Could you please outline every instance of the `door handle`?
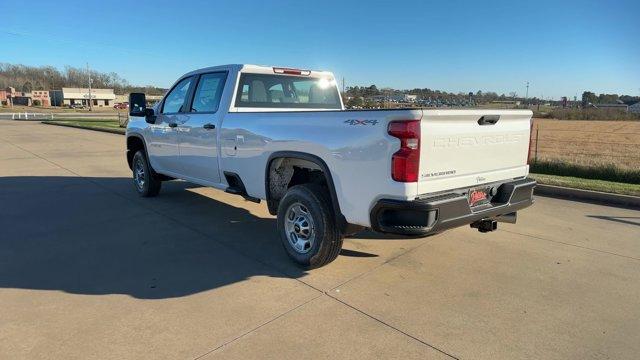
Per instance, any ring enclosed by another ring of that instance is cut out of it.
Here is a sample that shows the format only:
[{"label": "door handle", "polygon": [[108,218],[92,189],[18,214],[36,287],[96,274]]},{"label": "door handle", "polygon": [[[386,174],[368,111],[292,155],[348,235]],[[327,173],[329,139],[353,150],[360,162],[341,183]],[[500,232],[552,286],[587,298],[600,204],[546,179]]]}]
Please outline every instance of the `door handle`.
[{"label": "door handle", "polygon": [[498,121],[500,118],[500,116],[498,115],[484,115],[478,120],[478,124],[482,126],[485,125],[495,125]]},{"label": "door handle", "polygon": [[176,123],[170,123],[167,125],[171,128],[173,128],[177,127],[178,124]]},{"label": "door handle", "polygon": [[210,123],[208,123],[204,125],[203,124],[203,128],[208,130],[215,129],[215,125]]}]

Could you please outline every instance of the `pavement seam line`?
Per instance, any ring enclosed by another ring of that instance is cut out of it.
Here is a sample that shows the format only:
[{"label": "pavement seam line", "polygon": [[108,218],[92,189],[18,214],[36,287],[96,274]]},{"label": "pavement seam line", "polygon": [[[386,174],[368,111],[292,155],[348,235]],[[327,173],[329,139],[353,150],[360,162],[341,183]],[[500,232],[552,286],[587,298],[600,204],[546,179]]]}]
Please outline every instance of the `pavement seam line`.
[{"label": "pavement seam line", "polygon": [[575,244],[568,243],[560,241],[549,239],[534,235],[522,233],[514,231],[506,230],[503,229],[503,231],[513,234],[519,235],[532,238],[563,245],[574,247],[604,254],[606,254],[624,258],[640,261],[640,258],[619,254],[603,250],[596,249]]},{"label": "pavement seam line", "polygon": [[398,332],[420,343],[449,357],[454,359],[459,360],[459,358],[435,346],[430,344],[425,341],[402,330],[374,316],[367,313],[348,303],[337,298],[326,292],[325,291],[325,295],[341,304],[354,310],[372,319],[377,322]]},{"label": "pavement seam line", "polygon": [[273,322],[302,307],[320,298],[326,294],[322,293],[286,311],[248,331],[239,335],[232,339],[227,341],[213,349],[202,354],[198,356],[193,359],[194,360],[200,359],[230,344],[235,342],[248,335]]},{"label": "pavement seam line", "polygon": [[81,178],[87,179],[82,176],[69,169],[68,169],[63,166],[41,156],[31,151],[13,143],[3,138],[2,140],[7,143],[38,158],[43,160],[64,170],[68,172]]}]

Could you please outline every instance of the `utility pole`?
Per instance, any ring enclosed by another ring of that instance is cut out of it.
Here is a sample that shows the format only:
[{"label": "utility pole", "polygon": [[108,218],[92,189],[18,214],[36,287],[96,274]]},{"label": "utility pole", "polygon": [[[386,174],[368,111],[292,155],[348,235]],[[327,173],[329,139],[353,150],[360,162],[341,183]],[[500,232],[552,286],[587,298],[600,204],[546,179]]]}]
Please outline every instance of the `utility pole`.
[{"label": "utility pole", "polygon": [[528,104],[526,105],[530,104],[528,102],[528,97],[529,85],[529,81],[527,81],[526,84],[526,89],[525,102]]},{"label": "utility pole", "polygon": [[346,78],[342,77],[342,92],[344,95],[345,91],[345,79]]},{"label": "utility pole", "polygon": [[91,76],[88,61],[87,63],[87,67],[88,81],[89,99],[89,111],[92,111],[92,102],[93,104],[91,93]]}]

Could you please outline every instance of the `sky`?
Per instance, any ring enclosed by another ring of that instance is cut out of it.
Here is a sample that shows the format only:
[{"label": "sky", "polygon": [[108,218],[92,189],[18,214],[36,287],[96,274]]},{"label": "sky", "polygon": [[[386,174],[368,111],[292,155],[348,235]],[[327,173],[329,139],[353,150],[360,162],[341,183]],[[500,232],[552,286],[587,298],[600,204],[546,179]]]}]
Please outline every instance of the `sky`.
[{"label": "sky", "polygon": [[197,68],[232,63],[262,64],[331,71],[348,86],[373,84],[401,89],[428,88],[455,92],[488,91],[525,96],[525,82],[530,82],[529,96],[557,99],[563,96],[579,98],[584,90],[640,96],[640,1],[431,1],[252,1],[149,1],[145,0],[129,1],[29,1],[27,7],[20,1],[0,0],[0,61],[36,66],[51,65],[62,69],[66,65],[91,68],[103,72],[116,72],[132,84],[168,87],[181,75]]}]

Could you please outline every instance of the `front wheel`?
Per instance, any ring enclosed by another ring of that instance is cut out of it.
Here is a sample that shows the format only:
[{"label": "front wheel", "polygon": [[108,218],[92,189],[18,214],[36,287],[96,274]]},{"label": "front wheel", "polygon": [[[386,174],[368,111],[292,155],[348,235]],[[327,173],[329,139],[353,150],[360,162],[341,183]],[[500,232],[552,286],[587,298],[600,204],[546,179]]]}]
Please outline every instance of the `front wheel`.
[{"label": "front wheel", "polygon": [[153,197],[159,194],[162,182],[158,179],[152,171],[144,152],[140,150],[135,153],[132,161],[133,183],[138,194],[143,197]]},{"label": "front wheel", "polygon": [[337,228],[333,209],[330,202],[326,188],[313,184],[304,184],[291,187],[282,198],[278,207],[278,230],[282,244],[290,258],[302,266],[309,268],[320,267],[334,261],[342,248],[343,236]]}]

